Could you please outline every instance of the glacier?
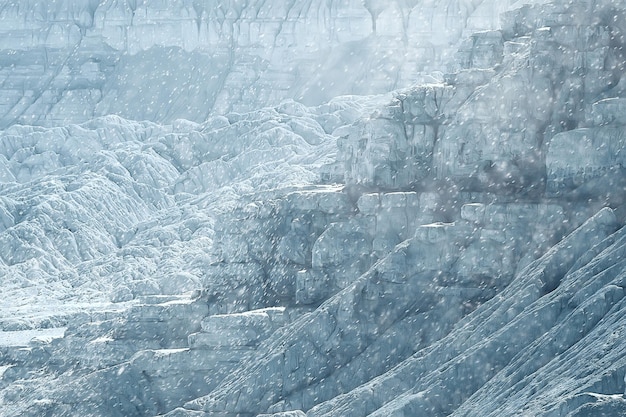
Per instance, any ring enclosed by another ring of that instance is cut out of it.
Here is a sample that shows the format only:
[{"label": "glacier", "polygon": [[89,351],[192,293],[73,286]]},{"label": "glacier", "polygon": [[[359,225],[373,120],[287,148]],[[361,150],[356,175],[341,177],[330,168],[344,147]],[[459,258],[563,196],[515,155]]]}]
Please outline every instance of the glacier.
[{"label": "glacier", "polygon": [[326,417],[405,416],[618,416],[626,414],[625,284],[626,214],[625,136],[626,4],[623,0],[526,0],[262,1],[0,0],[0,313],[0,416]]}]

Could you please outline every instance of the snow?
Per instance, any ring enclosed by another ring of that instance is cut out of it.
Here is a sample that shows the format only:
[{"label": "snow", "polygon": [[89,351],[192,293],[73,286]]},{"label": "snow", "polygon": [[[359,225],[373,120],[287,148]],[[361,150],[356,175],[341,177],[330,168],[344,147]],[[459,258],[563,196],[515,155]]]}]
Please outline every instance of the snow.
[{"label": "snow", "polygon": [[45,344],[50,343],[53,339],[62,338],[66,329],[67,328],[62,327],[60,328],[27,330],[19,331],[4,331],[0,332],[0,347],[26,347],[33,343],[38,343]]},{"label": "snow", "polygon": [[[624,1],[571,2],[470,0],[382,1],[218,1],[169,1],[64,0],[0,2],[0,417],[51,415],[140,416],[273,415],[277,417],[442,415],[619,415],[624,409],[624,290],[625,216],[624,59],[614,35],[626,29],[616,10]],[[609,13],[618,16],[609,22],[592,17]]]},{"label": "snow", "polygon": [[[110,308],[110,301],[128,301],[144,295],[187,292],[199,288],[205,265],[212,263],[215,215],[225,212],[247,194],[283,188],[301,188],[317,182],[319,168],[333,159],[335,140],[315,121],[322,110],[286,103],[277,108],[267,108],[253,113],[212,118],[201,124],[179,121],[172,125],[128,121],[115,116],[99,118],[83,124],[56,128],[29,127],[16,125],[0,133],[0,157],[5,158],[8,180],[1,183],[0,216],[0,276],[4,276],[0,324],[7,329],[38,327],[52,319],[52,324],[62,325],[82,308],[87,311]],[[380,100],[374,96],[369,100],[338,104],[336,120],[340,124],[348,125]]]}]

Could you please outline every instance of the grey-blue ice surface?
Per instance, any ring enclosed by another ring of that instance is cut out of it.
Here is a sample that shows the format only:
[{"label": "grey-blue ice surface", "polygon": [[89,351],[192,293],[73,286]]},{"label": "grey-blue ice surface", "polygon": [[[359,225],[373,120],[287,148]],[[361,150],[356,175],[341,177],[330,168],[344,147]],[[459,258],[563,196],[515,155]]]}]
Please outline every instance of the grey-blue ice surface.
[{"label": "grey-blue ice surface", "polygon": [[206,417],[525,416],[626,416],[626,292],[626,115],[626,0],[341,0],[176,0],[172,1],[98,0],[0,0],[0,417],[131,416]]}]

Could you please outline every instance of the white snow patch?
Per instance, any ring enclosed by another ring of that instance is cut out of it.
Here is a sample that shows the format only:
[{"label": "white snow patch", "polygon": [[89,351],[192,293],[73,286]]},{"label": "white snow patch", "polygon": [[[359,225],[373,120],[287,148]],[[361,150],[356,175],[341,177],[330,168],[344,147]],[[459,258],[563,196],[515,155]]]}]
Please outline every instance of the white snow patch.
[{"label": "white snow patch", "polygon": [[65,327],[59,328],[16,331],[0,331],[0,346],[5,347],[25,347],[29,345],[31,341],[35,341],[39,342],[48,343],[55,339],[64,337]]}]

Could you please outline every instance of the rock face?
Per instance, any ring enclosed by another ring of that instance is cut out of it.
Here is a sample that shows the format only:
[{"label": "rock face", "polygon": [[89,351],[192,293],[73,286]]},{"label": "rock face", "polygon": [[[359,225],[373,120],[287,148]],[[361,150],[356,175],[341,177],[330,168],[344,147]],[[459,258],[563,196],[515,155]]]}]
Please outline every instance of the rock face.
[{"label": "rock face", "polygon": [[[527,193],[542,187],[547,178],[549,190],[556,192],[563,187],[574,188],[589,179],[598,177],[620,165],[622,143],[619,111],[623,90],[620,84],[623,71],[620,35],[624,29],[619,8],[589,1],[566,7],[554,5],[526,7],[506,15],[507,24],[502,31],[477,33],[463,44],[457,56],[459,71],[448,76],[445,84],[418,87],[398,93],[386,108],[368,120],[363,120],[360,129],[350,130],[341,135],[339,166],[334,168],[337,178],[350,182],[395,189],[411,186],[426,178],[452,179],[466,189],[475,190],[502,187]],[[592,21],[593,16],[600,16],[601,22]],[[598,143],[605,143],[606,148],[600,149]],[[497,66],[500,70],[496,72],[490,69]],[[606,20],[611,15],[613,24]]]},{"label": "rock face", "polygon": [[[572,359],[558,358],[559,354],[580,343],[574,351],[591,342],[592,335],[585,341],[587,333],[594,326],[573,329],[566,321],[588,317],[584,311],[591,308],[600,315],[608,314],[611,305],[622,297],[621,290],[616,290],[617,298],[613,299],[604,283],[597,283],[598,294],[584,293],[586,307],[576,305],[577,291],[568,285],[569,278],[589,273],[584,265],[598,255],[597,249],[587,252],[595,243],[599,243],[617,227],[612,213],[603,211],[550,251],[540,260],[524,270],[507,290],[469,315],[448,336],[413,356],[390,372],[348,394],[339,397],[310,411],[309,415],[413,415],[428,412],[437,415],[470,415],[486,412],[488,402],[502,414],[520,410],[524,405],[534,413],[550,412],[546,409],[564,407],[554,396],[540,389],[542,399],[521,405],[511,398],[494,402],[483,398],[480,404],[480,393],[471,395],[484,384],[495,387],[500,384],[532,385],[531,379],[549,380],[539,376],[548,371],[541,367],[547,364],[549,368],[568,367],[564,362]],[[618,391],[622,372],[620,364],[607,372],[615,383],[602,386],[602,378],[586,380],[575,376],[578,386],[574,391],[587,389],[595,392],[604,389]],[[550,353],[549,357],[530,359],[534,355],[521,351],[527,347]],[[369,393],[374,388],[388,394],[393,391],[394,400],[390,401],[383,396],[372,397]],[[612,250],[619,250],[619,234],[603,243]],[[580,263],[574,254],[586,255]],[[613,274],[600,274],[606,279]],[[539,402],[546,408],[539,410]],[[415,382],[406,383],[406,377]],[[593,272],[603,271],[601,266]],[[560,310],[565,304],[567,311]],[[523,379],[531,374],[534,378]],[[591,367],[600,365],[592,362]],[[575,246],[575,253],[569,250]],[[512,411],[505,412],[508,406]]]},{"label": "rock face", "polygon": [[[11,126],[0,133],[0,270],[4,296],[0,303],[0,416],[166,416],[170,417],[499,416],[614,416],[626,412],[625,282],[626,228],[624,156],[625,1],[601,0],[537,2],[519,7],[518,2],[446,1],[439,2],[223,2],[213,8],[202,2],[111,2],[7,3],[0,14],[27,17],[10,20],[10,30],[23,38],[21,51],[3,57],[17,68],[30,61],[28,72],[12,71],[3,87],[35,80],[29,73],[56,58],[58,74],[37,91],[62,91],[56,102],[43,93],[6,123],[35,114],[41,123],[66,117],[70,95],[102,90],[94,108],[79,100],[81,110],[109,113],[141,98],[147,109],[124,108],[121,113],[167,121],[183,114],[203,121],[176,120],[170,124],[132,122],[113,115],[62,127]],[[359,90],[359,70],[338,87],[328,68],[346,68],[393,37],[400,46],[363,64],[375,90],[401,86],[408,67],[378,67],[371,62],[415,64],[397,51],[414,51],[425,69],[446,69],[431,79],[378,97],[345,96],[311,107],[290,100],[258,110],[206,117],[225,103],[231,109],[294,96],[312,104],[346,88]],[[189,80],[178,94],[193,96],[188,108],[158,88],[143,90],[144,82],[124,76],[164,57],[159,80]],[[56,337],[18,342],[13,331],[46,328]],[[211,67],[218,75],[200,84],[197,69]],[[435,28],[453,28],[447,37],[434,37]],[[98,57],[87,67],[78,57]],[[493,15],[506,10],[499,28]],[[36,54],[48,42],[46,60]],[[295,70],[275,71],[287,61]],[[320,55],[329,66],[315,67]],[[390,74],[405,74],[383,84]],[[425,61],[428,48],[439,50]]]},{"label": "rock face", "polygon": [[[200,122],[210,114],[252,110],[265,105],[274,105],[287,98],[295,98],[311,105],[320,104],[338,95],[383,93],[414,82],[421,72],[440,71],[466,30],[499,28],[499,13],[522,1],[509,2],[456,0],[417,2],[382,2],[369,12],[361,0],[338,2],[296,0],[284,2],[247,1],[164,1],[70,0],[49,4],[38,2],[14,2],[5,0],[0,3],[1,14],[0,74],[2,97],[0,104],[0,128],[16,123],[63,125],[113,113],[127,118],[170,123],[179,117]],[[375,15],[375,32],[370,20]]]}]

